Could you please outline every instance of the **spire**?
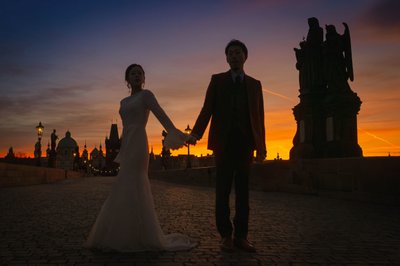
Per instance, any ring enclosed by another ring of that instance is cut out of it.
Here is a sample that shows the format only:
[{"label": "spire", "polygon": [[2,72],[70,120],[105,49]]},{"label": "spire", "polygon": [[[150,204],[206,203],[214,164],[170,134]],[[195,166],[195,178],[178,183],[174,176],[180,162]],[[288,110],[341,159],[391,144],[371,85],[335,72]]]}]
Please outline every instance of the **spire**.
[{"label": "spire", "polygon": [[113,143],[118,143],[119,139],[118,129],[117,124],[112,124],[110,129],[110,133],[109,140]]},{"label": "spire", "polygon": [[153,150],[153,146],[151,146],[151,151],[149,155],[149,157],[150,161],[154,161],[155,160],[155,156]]}]

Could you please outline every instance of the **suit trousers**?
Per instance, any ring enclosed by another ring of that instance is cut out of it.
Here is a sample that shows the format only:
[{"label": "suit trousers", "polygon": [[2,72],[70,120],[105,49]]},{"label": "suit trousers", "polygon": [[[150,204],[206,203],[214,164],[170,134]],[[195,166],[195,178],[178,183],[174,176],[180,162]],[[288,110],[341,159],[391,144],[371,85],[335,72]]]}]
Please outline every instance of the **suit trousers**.
[{"label": "suit trousers", "polygon": [[[216,158],[216,205],[215,212],[217,229],[222,237],[229,237],[234,233],[234,238],[246,239],[248,231],[249,207],[249,180],[250,168],[253,156],[253,149],[251,143],[243,134],[240,129],[232,130],[228,136],[225,147],[220,151],[214,151]],[[230,205],[229,200],[233,181],[235,189],[235,215],[233,219],[233,226],[230,217]]]}]

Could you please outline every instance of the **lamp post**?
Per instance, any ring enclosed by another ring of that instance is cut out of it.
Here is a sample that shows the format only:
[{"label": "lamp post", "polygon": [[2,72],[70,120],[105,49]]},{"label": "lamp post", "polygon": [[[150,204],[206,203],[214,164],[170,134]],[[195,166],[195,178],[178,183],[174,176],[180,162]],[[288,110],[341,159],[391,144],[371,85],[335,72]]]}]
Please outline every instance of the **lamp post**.
[{"label": "lamp post", "polygon": [[76,171],[80,169],[79,156],[79,152],[78,148],[75,148],[75,151],[73,151],[73,170]]},{"label": "lamp post", "polygon": [[37,165],[40,166],[41,164],[40,159],[41,161],[41,152],[42,154],[41,147],[41,139],[43,135],[44,127],[40,121],[37,127],[36,125],[36,128],[38,137],[38,141],[35,146],[35,154],[37,158]]},{"label": "lamp post", "polygon": [[[188,152],[187,160],[187,164],[186,168],[191,168],[190,152],[190,144],[188,143],[187,142]],[[185,133],[189,135],[190,134],[192,130],[189,126],[188,124],[187,127],[184,131],[185,131]]]}]

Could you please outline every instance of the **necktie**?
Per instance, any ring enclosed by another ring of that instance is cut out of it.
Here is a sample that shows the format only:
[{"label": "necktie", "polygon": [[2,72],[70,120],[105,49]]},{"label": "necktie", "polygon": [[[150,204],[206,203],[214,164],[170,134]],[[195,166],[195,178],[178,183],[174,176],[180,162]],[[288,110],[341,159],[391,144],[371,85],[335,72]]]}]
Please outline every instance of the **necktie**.
[{"label": "necktie", "polygon": [[240,75],[237,75],[235,79],[235,85],[240,85],[241,83],[241,79]]},{"label": "necktie", "polygon": [[233,89],[232,102],[233,112],[236,113],[237,111],[237,99],[241,83],[241,79],[240,75],[236,75]]}]

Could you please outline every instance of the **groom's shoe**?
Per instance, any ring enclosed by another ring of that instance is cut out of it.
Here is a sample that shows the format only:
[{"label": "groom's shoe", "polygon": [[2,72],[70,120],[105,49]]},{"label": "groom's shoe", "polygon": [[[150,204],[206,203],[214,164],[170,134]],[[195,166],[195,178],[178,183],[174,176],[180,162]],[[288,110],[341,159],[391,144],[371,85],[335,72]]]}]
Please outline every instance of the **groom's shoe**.
[{"label": "groom's shoe", "polygon": [[253,253],[256,252],[256,249],[253,244],[246,239],[235,238],[233,242],[236,247],[247,252]]},{"label": "groom's shoe", "polygon": [[230,236],[228,237],[223,237],[221,241],[220,248],[223,251],[228,252],[230,253],[234,251],[234,247],[232,238]]}]

